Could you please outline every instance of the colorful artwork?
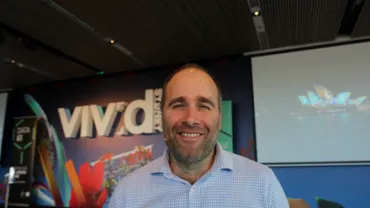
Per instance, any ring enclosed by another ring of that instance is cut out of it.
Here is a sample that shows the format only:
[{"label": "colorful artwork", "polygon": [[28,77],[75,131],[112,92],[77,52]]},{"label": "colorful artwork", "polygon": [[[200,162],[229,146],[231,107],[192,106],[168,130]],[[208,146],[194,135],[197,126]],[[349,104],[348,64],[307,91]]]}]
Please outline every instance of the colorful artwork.
[{"label": "colorful artwork", "polygon": [[[48,206],[87,207],[107,207],[111,194],[121,178],[135,170],[149,163],[154,159],[153,154],[153,147],[155,144],[133,146],[131,150],[123,151],[119,154],[108,151],[102,154],[94,160],[88,161],[84,161],[78,165],[73,158],[69,157],[54,125],[49,122],[48,118],[38,102],[31,95],[25,95],[25,101],[36,116],[43,118],[47,121],[47,131],[38,144],[37,151],[40,163],[36,163],[35,171],[36,173],[32,186],[32,192],[33,202],[39,205]],[[223,119],[222,128],[218,140],[225,149],[229,151],[233,150],[232,127],[232,101],[224,101],[223,106]],[[253,139],[249,139],[248,147],[241,147],[241,154],[254,160],[254,146]],[[338,203],[316,197],[318,208],[343,207]],[[0,193],[3,201],[5,196],[7,183],[7,174],[4,170],[4,180],[0,187]]]},{"label": "colorful artwork", "polygon": [[338,93],[336,97],[331,91],[324,87],[319,85],[314,85],[316,92],[308,91],[306,96],[302,95],[298,96],[299,101],[300,101],[303,106],[308,106],[316,108],[328,106],[358,106],[362,104],[367,98],[366,96],[361,96],[354,99],[350,99],[351,92],[344,92]]},{"label": "colorful artwork", "polygon": [[232,115],[232,102],[230,101],[223,101],[222,105],[222,124],[220,132],[219,131],[218,141],[224,149],[230,152],[233,152],[233,141]]},{"label": "colorful artwork", "polygon": [[[25,102],[36,116],[44,119],[46,123],[47,131],[38,134],[41,135],[37,144],[37,162],[35,162],[34,180],[32,186],[32,199],[35,204],[46,206],[89,207],[107,207],[111,194],[121,178],[135,170],[149,163],[154,159],[152,150],[155,143],[147,145],[140,145],[132,146],[131,150],[122,152],[117,154],[109,151],[109,149],[94,160],[90,161],[84,161],[78,165],[74,160],[75,158],[69,156],[60,138],[54,125],[50,123],[49,119],[40,105],[32,96],[27,94],[23,97]],[[223,117],[222,128],[220,132],[218,140],[227,151],[233,151],[232,126],[232,103],[226,100],[223,104]],[[101,120],[108,119],[101,108]],[[73,120],[73,114],[66,119]],[[4,182],[4,195],[5,197],[6,183]],[[123,126],[122,126],[116,131],[122,131]],[[141,135],[144,137],[151,135]]]},{"label": "colorful artwork", "polygon": [[370,102],[367,98],[367,96],[361,96],[354,98],[350,98],[352,93],[353,92],[341,92],[336,95],[325,87],[320,85],[314,85],[315,90],[316,92],[311,91],[307,91],[307,95],[299,95],[298,99],[300,103],[300,107],[296,111],[288,113],[292,116],[297,116],[298,120],[302,118],[301,116],[312,115],[318,115],[324,113],[334,114],[349,113],[355,113],[370,112]]}]

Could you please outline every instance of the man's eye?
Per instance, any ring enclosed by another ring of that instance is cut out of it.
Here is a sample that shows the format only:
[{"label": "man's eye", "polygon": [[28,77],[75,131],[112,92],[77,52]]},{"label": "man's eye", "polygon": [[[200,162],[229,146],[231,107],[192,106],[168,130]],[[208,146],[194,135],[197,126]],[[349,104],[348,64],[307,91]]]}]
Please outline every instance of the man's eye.
[{"label": "man's eye", "polygon": [[211,110],[211,108],[209,106],[205,105],[200,105],[201,110],[202,109]]},{"label": "man's eye", "polygon": [[181,103],[175,104],[171,107],[175,109],[176,108],[180,108],[186,106],[184,104]]}]

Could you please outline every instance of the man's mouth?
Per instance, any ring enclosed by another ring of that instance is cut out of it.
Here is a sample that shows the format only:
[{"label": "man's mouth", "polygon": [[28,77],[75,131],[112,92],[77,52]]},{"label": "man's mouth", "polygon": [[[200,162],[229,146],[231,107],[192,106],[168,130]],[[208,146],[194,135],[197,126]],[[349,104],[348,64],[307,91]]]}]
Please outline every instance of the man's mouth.
[{"label": "man's mouth", "polygon": [[203,135],[203,133],[197,133],[183,132],[179,132],[178,134],[185,137],[189,137],[193,138],[198,137]]}]

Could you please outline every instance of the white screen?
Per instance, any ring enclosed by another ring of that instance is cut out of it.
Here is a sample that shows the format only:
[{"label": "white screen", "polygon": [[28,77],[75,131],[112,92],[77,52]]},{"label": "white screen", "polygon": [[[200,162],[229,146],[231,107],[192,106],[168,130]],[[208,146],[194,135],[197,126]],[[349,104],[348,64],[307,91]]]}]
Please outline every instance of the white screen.
[{"label": "white screen", "polygon": [[279,54],[252,58],[255,114],[256,134],[257,160],[262,163],[291,163],[360,162],[370,161],[370,42],[363,43]]},{"label": "white screen", "polygon": [[4,124],[6,111],[7,97],[7,93],[0,93],[0,154],[1,156],[1,152],[3,140]]}]

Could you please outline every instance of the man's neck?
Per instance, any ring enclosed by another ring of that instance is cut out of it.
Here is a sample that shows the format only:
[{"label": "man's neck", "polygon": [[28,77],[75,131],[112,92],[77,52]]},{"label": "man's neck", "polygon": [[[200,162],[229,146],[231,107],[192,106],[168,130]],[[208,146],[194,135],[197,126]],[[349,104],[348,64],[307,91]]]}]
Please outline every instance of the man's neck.
[{"label": "man's neck", "polygon": [[216,153],[216,147],[211,154],[208,157],[201,161],[197,163],[193,164],[182,164],[177,162],[174,157],[170,154],[170,167],[173,173],[183,179],[187,181],[191,184],[193,184],[200,178],[210,170],[214,162]]}]

